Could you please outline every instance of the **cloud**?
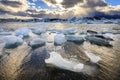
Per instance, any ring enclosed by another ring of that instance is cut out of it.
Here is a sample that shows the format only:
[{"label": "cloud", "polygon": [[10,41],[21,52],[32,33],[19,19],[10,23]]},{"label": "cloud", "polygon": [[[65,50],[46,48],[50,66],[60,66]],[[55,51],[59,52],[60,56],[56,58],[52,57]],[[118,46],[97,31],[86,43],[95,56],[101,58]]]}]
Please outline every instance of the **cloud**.
[{"label": "cloud", "polygon": [[45,2],[49,5],[50,5],[50,6],[59,4],[60,8],[62,6],[64,8],[71,8],[78,4],[82,4],[83,5],[78,7],[94,7],[101,6],[99,7],[106,6],[107,6],[107,2],[106,4],[105,0],[42,0]]},{"label": "cloud", "polygon": [[4,11],[12,13],[21,11],[25,11],[28,7],[28,3],[27,0],[0,0],[0,10],[4,12]]},{"label": "cloud", "polygon": [[[67,17],[67,18],[75,16],[78,17],[93,16],[101,16],[101,18],[103,14],[104,17],[108,15],[109,16],[113,17],[117,15],[117,16],[119,15],[120,17],[120,6],[113,6],[109,4],[104,0],[62,0],[61,2],[58,0],[45,0],[46,3],[50,5],[47,6],[51,6],[53,5],[58,7],[62,9],[67,10],[67,12],[64,12],[62,15],[62,17]],[[59,14],[58,12],[57,16]],[[98,15],[99,14],[101,15]]]},{"label": "cloud", "polygon": [[108,5],[105,1],[106,0],[85,0],[85,3],[83,7],[88,7],[92,8],[97,7],[104,7]]},{"label": "cloud", "polygon": [[42,9],[40,6],[38,9],[38,4],[36,8],[36,1],[38,2],[39,0],[32,0],[31,2],[27,2],[30,0],[0,0],[0,15],[4,15],[4,14],[16,16],[26,17],[27,15],[27,17],[38,18],[64,18],[79,17],[77,18],[82,17],[96,16],[105,17],[113,17],[120,16],[120,5],[116,6],[113,6],[109,4],[104,0],[41,0],[51,8],[49,9]]},{"label": "cloud", "polygon": [[60,4],[65,8],[69,8],[73,7],[79,3],[83,3],[83,0],[62,0],[64,1]]},{"label": "cloud", "polygon": [[46,0],[44,1],[52,4],[57,4],[57,1],[55,0]]}]

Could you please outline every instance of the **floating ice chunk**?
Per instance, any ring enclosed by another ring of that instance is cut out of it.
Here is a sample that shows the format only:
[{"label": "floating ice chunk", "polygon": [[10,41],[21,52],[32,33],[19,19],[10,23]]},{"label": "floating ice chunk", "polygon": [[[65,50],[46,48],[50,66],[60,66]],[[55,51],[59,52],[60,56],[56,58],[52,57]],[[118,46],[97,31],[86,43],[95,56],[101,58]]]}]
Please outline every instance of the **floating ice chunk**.
[{"label": "floating ice chunk", "polygon": [[62,30],[53,29],[48,31],[52,32],[50,33],[62,33]]},{"label": "floating ice chunk", "polygon": [[31,31],[34,33],[39,35],[46,32],[46,29],[44,28],[35,28]]},{"label": "floating ice chunk", "polygon": [[113,34],[107,33],[105,34],[99,34],[93,35],[96,37],[107,40],[113,41]]},{"label": "floating ice chunk", "polygon": [[91,36],[87,36],[86,39],[87,40],[91,43],[101,46],[112,47],[112,46],[109,41],[106,40],[98,37]]},{"label": "floating ice chunk", "polygon": [[45,45],[45,40],[40,38],[36,38],[32,40],[29,44],[32,48],[37,48],[41,46]]},{"label": "floating ice chunk", "polygon": [[95,55],[95,54],[85,51],[86,56],[89,57],[89,58],[92,63],[96,63],[101,60],[102,60],[100,57]]},{"label": "floating ice chunk", "polygon": [[12,35],[12,33],[10,32],[0,32],[0,35]]},{"label": "floating ice chunk", "polygon": [[63,34],[59,34],[55,35],[54,39],[54,43],[57,45],[61,45],[65,43],[66,42],[65,35]]},{"label": "floating ice chunk", "polygon": [[66,37],[67,41],[75,42],[78,43],[82,44],[84,42],[84,38],[77,35],[67,35]]},{"label": "floating ice chunk", "polygon": [[81,72],[84,67],[84,64],[80,63],[73,62],[65,59],[59,54],[56,52],[51,52],[50,54],[50,58],[49,58],[45,60],[46,64],[50,65],[63,69],[75,72]]},{"label": "floating ice chunk", "polygon": [[103,34],[104,37],[113,39],[114,35],[110,33],[107,33]]},{"label": "floating ice chunk", "polygon": [[69,34],[73,34],[77,33],[78,29],[76,27],[73,27],[65,29],[61,32],[66,35]]},{"label": "floating ice chunk", "polygon": [[5,48],[14,48],[22,44],[23,44],[23,40],[21,38],[14,36],[6,36],[4,37],[3,38],[3,39],[5,43]]},{"label": "floating ice chunk", "polygon": [[[36,34],[35,34],[31,31],[30,30],[29,37],[31,39],[38,38],[40,36]],[[22,37],[22,36],[21,35],[21,37]]]},{"label": "floating ice chunk", "polygon": [[15,31],[15,35],[18,36],[22,35],[24,37],[28,37],[30,32],[30,30],[26,28],[20,28]]},{"label": "floating ice chunk", "polygon": [[87,33],[92,34],[98,34],[98,32],[91,30],[87,30]]},{"label": "floating ice chunk", "polygon": [[87,35],[88,34],[87,31],[83,31],[79,33],[82,35]]}]

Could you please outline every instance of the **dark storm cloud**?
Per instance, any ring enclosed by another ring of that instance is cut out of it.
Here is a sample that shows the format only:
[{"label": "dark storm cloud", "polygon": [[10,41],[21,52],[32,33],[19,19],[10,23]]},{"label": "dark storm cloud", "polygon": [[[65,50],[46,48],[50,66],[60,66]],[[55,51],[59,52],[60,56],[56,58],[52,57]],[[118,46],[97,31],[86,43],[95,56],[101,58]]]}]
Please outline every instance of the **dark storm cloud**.
[{"label": "dark storm cloud", "polygon": [[11,13],[8,11],[4,11],[4,9],[0,9],[0,14]]},{"label": "dark storm cloud", "polygon": [[56,4],[57,3],[56,0],[46,0],[44,1],[48,2],[52,4]]},{"label": "dark storm cloud", "polygon": [[[27,17],[38,18],[64,18],[77,17],[96,16],[108,18],[111,18],[109,17],[113,18],[120,17],[120,6],[114,6],[110,5],[104,0],[41,0],[43,1],[49,6],[50,6],[51,9],[45,9],[37,8],[33,2],[31,3],[27,1],[29,0],[0,0],[0,15],[9,14],[15,16],[19,16],[23,17],[23,18],[27,16]],[[57,10],[54,10],[54,8],[56,9],[57,7]],[[32,4],[33,8],[31,6]],[[35,1],[37,0],[33,0]],[[52,8],[53,6],[53,10]]]},{"label": "dark storm cloud", "polygon": [[85,0],[86,2],[87,3],[83,6],[88,7],[92,7],[90,8],[97,7],[104,7],[108,5],[104,0]]},{"label": "dark storm cloud", "polygon": [[0,10],[2,11],[15,12],[24,11],[28,8],[28,4],[27,0],[0,0]]},{"label": "dark storm cloud", "polygon": [[[78,4],[79,4],[79,3],[84,5],[80,6],[80,7],[84,6],[82,7],[97,7],[98,6],[103,7],[109,5],[103,0],[63,0],[60,4],[58,0],[45,0],[45,2],[49,3],[54,5],[59,3],[63,8],[69,8],[73,7]],[[85,5],[84,3],[85,1]]]},{"label": "dark storm cloud", "polygon": [[0,3],[6,6],[17,7],[19,7],[23,4],[20,2],[16,1],[12,1],[2,0],[4,1],[0,1]]},{"label": "dark storm cloud", "polygon": [[63,2],[61,3],[64,8],[68,8],[73,7],[79,3],[83,3],[83,0],[63,0]]}]

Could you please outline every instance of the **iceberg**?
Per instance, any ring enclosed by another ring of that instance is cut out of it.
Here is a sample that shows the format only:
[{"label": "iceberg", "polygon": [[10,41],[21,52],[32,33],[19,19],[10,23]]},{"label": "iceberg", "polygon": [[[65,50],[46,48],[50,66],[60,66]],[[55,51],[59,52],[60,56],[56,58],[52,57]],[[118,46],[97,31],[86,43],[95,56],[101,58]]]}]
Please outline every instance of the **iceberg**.
[{"label": "iceberg", "polygon": [[23,44],[23,39],[19,37],[13,36],[7,36],[3,37],[3,38],[5,45],[4,47],[7,48],[14,48],[18,46]]},{"label": "iceberg", "polygon": [[65,43],[66,42],[65,35],[63,34],[57,34],[56,36],[55,34],[54,40],[54,44],[57,45],[61,45]]},{"label": "iceberg", "polygon": [[67,41],[69,41],[82,44],[85,40],[83,39],[85,38],[78,36],[80,35],[67,35],[66,37]]},{"label": "iceberg", "polygon": [[50,58],[46,59],[45,58],[45,63],[50,66],[58,67],[58,68],[67,70],[75,72],[82,72],[83,68],[84,68],[84,64],[71,61],[64,59],[59,53],[55,52],[51,52],[50,54]]},{"label": "iceberg", "polygon": [[40,38],[36,38],[32,40],[29,44],[32,48],[37,48],[41,46],[45,45],[45,40]]},{"label": "iceberg", "polygon": [[27,28],[20,28],[15,31],[15,35],[18,36],[28,37],[29,36],[30,30]]},{"label": "iceberg", "polygon": [[92,63],[96,63],[101,60],[102,60],[100,57],[92,53],[85,51],[84,51],[86,55],[90,60]]},{"label": "iceberg", "polygon": [[69,28],[62,30],[62,33],[66,35],[70,34],[74,34],[77,33],[78,29],[76,27],[73,27]]}]

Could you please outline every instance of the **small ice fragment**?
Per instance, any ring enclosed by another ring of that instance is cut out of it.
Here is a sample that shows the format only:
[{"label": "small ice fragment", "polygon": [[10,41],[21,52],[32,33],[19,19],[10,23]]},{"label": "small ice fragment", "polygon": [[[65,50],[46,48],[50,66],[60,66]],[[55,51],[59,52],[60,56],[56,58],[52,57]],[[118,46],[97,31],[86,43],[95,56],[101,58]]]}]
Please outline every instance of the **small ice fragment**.
[{"label": "small ice fragment", "polygon": [[113,39],[114,35],[111,33],[106,33],[102,35],[106,37],[106,38],[110,38]]},{"label": "small ice fragment", "polygon": [[86,56],[89,57],[90,61],[94,63],[96,63],[102,59],[98,56],[92,53],[85,51]]}]

